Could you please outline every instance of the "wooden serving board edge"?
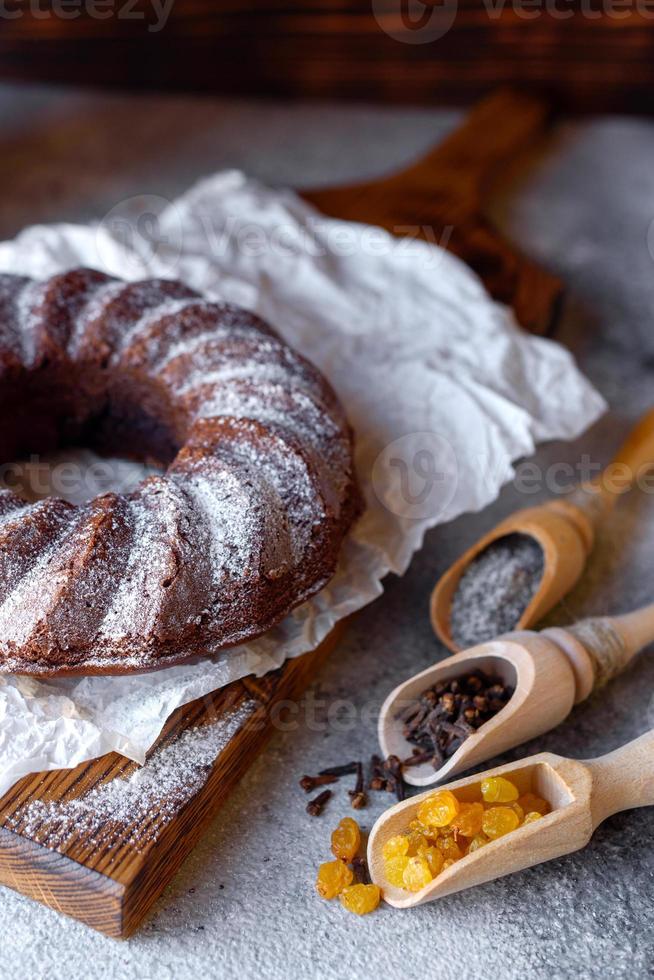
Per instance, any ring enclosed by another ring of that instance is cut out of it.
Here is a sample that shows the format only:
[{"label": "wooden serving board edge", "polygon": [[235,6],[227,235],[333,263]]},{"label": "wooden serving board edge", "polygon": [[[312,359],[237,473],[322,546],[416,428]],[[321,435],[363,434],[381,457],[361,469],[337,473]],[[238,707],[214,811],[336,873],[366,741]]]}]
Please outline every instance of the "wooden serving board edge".
[{"label": "wooden serving board edge", "polygon": [[[230,685],[218,693],[178,709],[168,722],[157,745],[174,738],[188,728],[211,723],[227,709],[232,710],[247,699],[259,702],[259,707],[246,719],[214,761],[202,787],[170,820],[159,826],[154,814],[152,837],[147,846],[134,854],[125,842],[103,855],[94,853],[91,868],[82,846],[78,856],[75,844],[62,853],[0,825],[0,883],[114,938],[126,938],[136,930],[232,790],[275,732],[270,716],[279,705],[298,700],[341,637],[346,626],[342,620],[315,650],[288,661],[282,668],[260,679],[247,678]],[[0,802],[0,822],[18,810],[26,799],[76,796],[136,766],[114,753],[73,769],[25,777]]]}]

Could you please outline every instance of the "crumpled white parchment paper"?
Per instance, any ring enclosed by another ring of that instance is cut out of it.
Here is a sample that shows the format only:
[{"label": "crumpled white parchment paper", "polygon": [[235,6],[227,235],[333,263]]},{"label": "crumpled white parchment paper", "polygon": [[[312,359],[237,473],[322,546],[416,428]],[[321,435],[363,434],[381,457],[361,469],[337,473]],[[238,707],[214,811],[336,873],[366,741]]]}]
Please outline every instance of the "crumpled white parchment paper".
[{"label": "crumpled white parchment paper", "polygon": [[437,245],[393,238],[380,229],[323,218],[294,194],[266,188],[233,171],[204,179],[174,203],[146,197],[124,202],[98,224],[37,226],[0,245],[0,270],[42,277],[80,264],[132,279],[153,275],[183,279],[193,287],[256,310],[327,375],[343,401],[357,436],[357,466],[369,508],[345,544],[338,572],[327,588],[259,640],[213,657],[142,675],[76,678],[45,682],[20,676],[0,676],[0,794],[28,772],[69,767],[115,749],[141,763],[168,716],[179,706],[249,673],[259,675],[316,646],[336,622],[381,594],[383,577],[391,570],[402,574],[429,527],[489,504],[513,473],[512,461],[533,451],[537,440],[575,437],[604,411],[604,401],[578,372],[569,353],[554,343],[522,333],[507,309],[491,300],[473,272]]}]

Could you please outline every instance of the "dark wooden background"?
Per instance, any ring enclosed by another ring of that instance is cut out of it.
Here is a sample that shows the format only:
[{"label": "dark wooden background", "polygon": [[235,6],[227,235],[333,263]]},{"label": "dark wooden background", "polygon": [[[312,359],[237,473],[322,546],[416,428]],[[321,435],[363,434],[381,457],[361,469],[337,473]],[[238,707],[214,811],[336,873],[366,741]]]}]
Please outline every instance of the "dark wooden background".
[{"label": "dark wooden background", "polygon": [[[542,0],[543,10],[532,9],[539,0],[495,0],[458,0],[451,26],[443,36],[428,43],[410,43],[422,34],[403,24],[400,5],[410,0],[174,0],[165,27],[157,31],[154,4],[165,0],[4,0],[0,23],[0,74],[3,78],[237,94],[343,98],[433,104],[467,103],[499,84],[509,83],[555,96],[567,111],[649,111],[654,89],[654,0]],[[427,30],[449,25],[454,0],[426,0],[435,8]],[[409,17],[429,19],[429,10],[416,0]],[[103,20],[90,15],[90,5],[97,4]]]}]

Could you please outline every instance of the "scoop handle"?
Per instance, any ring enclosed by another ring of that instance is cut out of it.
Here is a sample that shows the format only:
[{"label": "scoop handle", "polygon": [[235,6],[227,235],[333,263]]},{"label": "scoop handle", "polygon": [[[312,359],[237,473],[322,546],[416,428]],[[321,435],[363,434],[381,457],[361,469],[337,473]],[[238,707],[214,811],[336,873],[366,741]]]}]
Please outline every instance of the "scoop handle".
[{"label": "scoop handle", "polygon": [[591,809],[594,828],[606,818],[620,811],[654,804],[654,730],[650,730],[646,734],[602,757],[585,762],[592,775]]},{"label": "scoop handle", "polygon": [[640,420],[632,430],[602,474],[591,484],[591,488],[598,492],[605,509],[611,508],[616,502],[620,495],[632,487],[639,476],[654,466],[654,409],[650,409]]},{"label": "scoop handle", "polygon": [[631,488],[639,477],[654,467],[654,409],[650,409],[639,421],[622,444],[611,461],[598,477],[580,485],[567,497],[560,501],[555,501],[555,506],[572,505],[573,512],[581,512],[590,523],[589,530],[592,539],[593,531],[604,519],[616,503],[620,496]]},{"label": "scoop handle", "polygon": [[597,617],[581,621],[564,629],[558,628],[545,631],[564,649],[573,662],[573,667],[577,676],[578,657],[573,645],[566,642],[566,634],[581,645],[592,666],[592,681],[578,700],[582,700],[589,695],[591,690],[597,690],[626,668],[635,655],[648,645],[654,642],[654,603],[617,617]]}]

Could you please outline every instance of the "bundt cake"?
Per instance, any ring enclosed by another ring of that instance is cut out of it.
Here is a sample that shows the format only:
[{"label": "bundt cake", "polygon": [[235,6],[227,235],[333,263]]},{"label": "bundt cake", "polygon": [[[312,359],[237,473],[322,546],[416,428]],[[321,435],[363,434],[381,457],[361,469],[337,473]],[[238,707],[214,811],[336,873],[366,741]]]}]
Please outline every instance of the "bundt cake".
[{"label": "bundt cake", "polygon": [[341,543],[361,508],[353,466],[351,432],[335,394],[318,370],[288,346],[258,316],[232,305],[209,301],[179,282],[156,279],[127,283],[89,269],[75,269],[40,282],[13,275],[0,275],[0,399],[3,421],[0,449],[4,461],[80,443],[100,452],[156,462],[161,470],[126,494],[107,493],[77,507],[53,496],[31,504],[8,489],[0,489],[0,671],[30,674],[115,673],[164,666],[256,638],[324,585],[334,572]]}]

